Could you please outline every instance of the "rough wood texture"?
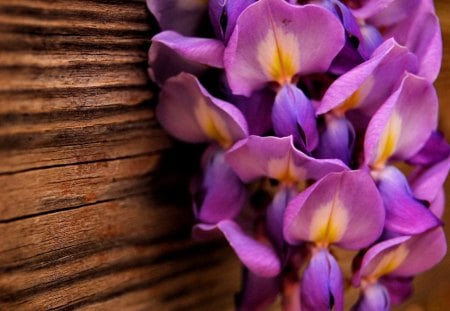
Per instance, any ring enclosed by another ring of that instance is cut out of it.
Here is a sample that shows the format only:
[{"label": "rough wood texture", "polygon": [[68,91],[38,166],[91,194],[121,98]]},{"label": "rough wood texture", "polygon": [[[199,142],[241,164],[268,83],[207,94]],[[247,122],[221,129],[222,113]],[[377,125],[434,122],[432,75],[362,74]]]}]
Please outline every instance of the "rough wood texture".
[{"label": "rough wood texture", "polygon": [[[175,147],[155,122],[152,106],[153,92],[146,75],[146,54],[154,24],[146,10],[144,1],[118,0],[0,0],[0,310],[232,310],[233,294],[239,287],[239,265],[223,242],[197,243],[190,240],[191,215],[187,190],[188,177],[195,167],[196,149],[181,145]],[[448,258],[437,269],[419,279],[417,295],[405,308],[409,310],[445,310],[450,294],[450,262]],[[437,84],[442,104],[441,127],[449,133],[450,103],[450,50],[446,50],[443,72]],[[450,4],[442,0],[437,3],[446,42],[450,44]]]},{"label": "rough wood texture", "polygon": [[[196,162],[183,157],[194,152],[187,148],[169,149],[171,142],[156,123],[152,108],[152,94],[146,73],[147,51],[154,26],[143,1],[23,1],[0,0],[0,310],[54,310],[79,308],[83,310],[198,310],[225,309],[231,306],[240,275],[237,263],[223,243],[196,244],[189,239],[192,218],[186,189],[189,175]],[[184,172],[174,179],[174,171]]]}]

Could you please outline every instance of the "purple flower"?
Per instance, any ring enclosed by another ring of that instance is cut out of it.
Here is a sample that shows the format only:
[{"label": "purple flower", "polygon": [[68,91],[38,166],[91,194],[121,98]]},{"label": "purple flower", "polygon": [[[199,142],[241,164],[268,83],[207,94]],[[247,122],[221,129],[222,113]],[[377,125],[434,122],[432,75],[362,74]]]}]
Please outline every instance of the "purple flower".
[{"label": "purple flower", "polygon": [[339,160],[323,160],[315,159],[298,150],[294,146],[292,136],[282,138],[274,137],[269,137],[249,136],[247,139],[240,141],[236,144],[227,152],[226,159],[228,163],[240,178],[245,182],[249,182],[264,177],[274,179],[287,186],[296,186],[300,183],[310,179],[316,180],[325,176],[329,173],[343,171],[349,169]]},{"label": "purple flower", "polygon": [[391,159],[402,160],[406,160],[414,155],[424,146],[432,132],[436,129],[437,125],[438,103],[436,92],[432,85],[426,79],[410,74],[406,74],[400,86],[386,101],[373,117],[368,125],[364,143],[365,159],[366,164],[376,169],[381,169]]},{"label": "purple flower", "polygon": [[381,199],[371,178],[365,171],[352,171],[348,172],[331,173],[308,188],[291,201],[286,210],[284,224],[284,236],[289,243],[296,244],[307,241],[313,244],[312,258],[304,273],[301,285],[301,305],[306,310],[331,310],[334,306],[336,310],[343,310],[343,280],[342,273],[334,257],[329,253],[328,248],[331,244],[347,249],[360,249],[368,246],[380,236],[383,228],[385,214]]},{"label": "purple flower", "polygon": [[[391,277],[398,277],[405,278],[414,276],[427,270],[441,261],[446,252],[446,244],[444,232],[441,227],[439,227],[416,236],[401,236],[384,241],[377,244],[370,248],[365,254],[362,260],[360,267],[353,277],[353,285],[362,287],[362,297],[356,310],[367,310],[362,308],[365,305],[384,305],[389,306],[389,296],[380,292],[387,290],[394,290],[391,295],[396,295],[395,290],[403,291],[405,284],[398,284],[398,280]],[[385,286],[383,282],[390,285]]]},{"label": "purple flower", "polygon": [[177,76],[169,79],[164,85],[161,91],[159,104],[156,111],[158,119],[161,123],[172,135],[181,140],[192,143],[209,142],[215,142],[226,148],[230,147],[234,142],[247,136],[248,133],[245,119],[237,108],[231,104],[212,96],[203,88],[195,77],[186,73],[182,73]]},{"label": "purple flower", "polygon": [[[156,115],[162,126],[175,138],[204,148],[200,171],[191,183],[192,200],[197,223],[193,229],[193,236],[202,239],[224,237],[244,265],[242,289],[236,300],[236,310],[264,310],[280,296],[284,311],[313,310],[344,310],[344,276],[333,251],[336,247],[359,252],[354,259],[352,285],[360,289],[360,296],[353,306],[354,311],[389,310],[391,306],[400,303],[411,294],[413,277],[437,264],[447,251],[441,218],[445,204],[443,185],[450,167],[450,147],[437,129],[438,102],[433,83],[439,70],[442,54],[440,30],[431,0],[304,0],[215,0],[203,1],[147,0],[147,4],[163,31],[153,37],[149,53],[149,75],[161,88]],[[401,161],[414,167],[406,176],[396,166]]]},{"label": "purple flower", "polygon": [[224,57],[225,69],[230,86],[234,94],[249,96],[253,91],[263,88],[268,82],[274,82],[280,85],[289,84],[297,74],[306,74],[326,71],[334,58],[342,47],[344,43],[344,34],[342,26],[336,17],[323,8],[314,5],[300,6],[291,5],[282,0],[260,0],[244,10],[238,19],[234,31],[226,48]]}]

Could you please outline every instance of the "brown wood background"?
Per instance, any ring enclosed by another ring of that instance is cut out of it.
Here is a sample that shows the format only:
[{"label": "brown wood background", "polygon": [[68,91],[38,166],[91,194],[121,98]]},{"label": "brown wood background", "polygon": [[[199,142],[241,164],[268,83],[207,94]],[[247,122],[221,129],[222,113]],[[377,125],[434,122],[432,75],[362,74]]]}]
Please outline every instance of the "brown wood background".
[{"label": "brown wood background", "polygon": [[[0,310],[232,310],[233,294],[239,287],[240,270],[237,261],[223,242],[197,243],[190,240],[190,228],[193,222],[187,191],[188,177],[195,168],[196,148],[174,144],[158,126],[153,113],[153,93],[146,74],[146,55],[154,24],[145,7],[145,1],[116,0],[0,0]],[[439,267],[418,279],[416,296],[405,305],[405,310],[450,310],[450,261],[448,257]],[[450,49],[446,49],[443,70],[437,83],[442,107],[441,126],[450,137]],[[450,42],[450,3],[443,0],[437,2],[446,46]],[[450,212],[447,208],[446,219],[450,220]]]}]

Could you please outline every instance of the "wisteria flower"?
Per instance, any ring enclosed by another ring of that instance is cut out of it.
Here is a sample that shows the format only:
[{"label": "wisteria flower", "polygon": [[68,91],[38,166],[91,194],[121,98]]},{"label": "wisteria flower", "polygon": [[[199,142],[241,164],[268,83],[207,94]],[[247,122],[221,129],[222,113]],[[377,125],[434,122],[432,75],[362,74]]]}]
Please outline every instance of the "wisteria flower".
[{"label": "wisteria flower", "polygon": [[[439,24],[431,0],[167,0],[147,0],[148,6],[162,30],[153,37],[149,53],[149,76],[161,88],[156,114],[161,125],[176,139],[197,145],[203,151],[199,171],[192,179],[191,188],[194,216],[193,237],[200,239],[225,238],[243,266],[242,288],[235,298],[236,309],[243,311],[265,310],[279,298],[284,311],[312,310],[316,311],[343,310],[346,290],[350,285],[360,291],[359,299],[350,302],[353,311],[383,311],[411,296],[413,277],[437,265],[447,251],[442,219],[445,203],[443,186],[450,167],[450,147],[438,129],[438,99],[433,84],[439,71],[442,55],[442,43]],[[345,264],[335,252],[340,249],[353,252],[352,275],[345,275]]]}]

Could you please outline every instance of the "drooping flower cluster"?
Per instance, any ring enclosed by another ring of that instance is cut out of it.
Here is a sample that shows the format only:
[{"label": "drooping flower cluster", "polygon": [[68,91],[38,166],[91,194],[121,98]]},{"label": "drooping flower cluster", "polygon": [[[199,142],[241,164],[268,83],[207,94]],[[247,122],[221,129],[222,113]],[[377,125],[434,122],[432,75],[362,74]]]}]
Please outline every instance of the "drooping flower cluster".
[{"label": "drooping flower cluster", "polygon": [[[153,37],[149,53],[149,75],[161,88],[156,114],[161,124],[173,137],[186,142],[203,144],[202,171],[192,184],[194,212],[198,222],[193,229],[194,236],[201,238],[220,234],[226,238],[244,266],[243,287],[236,300],[238,310],[262,310],[280,296],[284,310],[343,310],[345,279],[361,293],[351,310],[389,310],[391,305],[401,303],[410,295],[413,277],[437,264],[445,256],[446,244],[441,218],[444,207],[443,184],[450,166],[450,148],[437,128],[438,102],[433,83],[440,69],[442,50],[440,29],[431,0],[319,0],[315,1],[259,0],[146,0],[162,31]],[[352,276],[344,276],[336,249],[353,250]]]}]

